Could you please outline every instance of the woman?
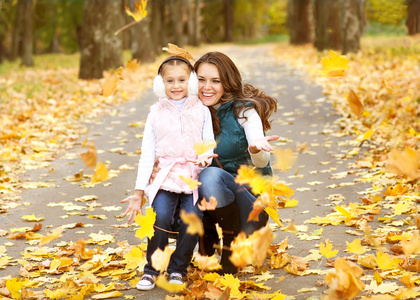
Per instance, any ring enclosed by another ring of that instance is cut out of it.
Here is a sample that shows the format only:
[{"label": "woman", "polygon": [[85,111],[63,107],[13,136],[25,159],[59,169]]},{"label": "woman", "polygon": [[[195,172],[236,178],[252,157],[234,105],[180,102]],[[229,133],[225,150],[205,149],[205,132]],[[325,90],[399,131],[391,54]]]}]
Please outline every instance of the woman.
[{"label": "woman", "polygon": [[228,56],[219,52],[209,52],[204,55],[193,65],[199,81],[199,97],[203,104],[209,107],[212,114],[213,127],[218,147],[213,151],[219,156],[213,160],[212,165],[200,173],[199,180],[202,184],[199,188],[200,199],[213,197],[217,198],[217,208],[213,211],[205,211],[203,221],[206,232],[204,237],[200,239],[200,254],[210,255],[214,253],[214,243],[218,243],[218,238],[215,226],[216,222],[223,230],[223,246],[221,262],[222,268],[221,273],[237,273],[237,268],[228,260],[231,253],[229,249],[230,244],[240,231],[250,234],[254,231],[266,225],[268,217],[265,213],[261,213],[258,221],[247,221],[256,198],[247,188],[234,182],[240,165],[254,165],[265,175],[271,175],[272,173],[269,163],[270,153],[273,149],[269,141],[278,140],[278,136],[265,136],[264,131],[270,129],[271,125],[268,119],[277,109],[277,101],[252,85],[243,83],[239,70]]}]

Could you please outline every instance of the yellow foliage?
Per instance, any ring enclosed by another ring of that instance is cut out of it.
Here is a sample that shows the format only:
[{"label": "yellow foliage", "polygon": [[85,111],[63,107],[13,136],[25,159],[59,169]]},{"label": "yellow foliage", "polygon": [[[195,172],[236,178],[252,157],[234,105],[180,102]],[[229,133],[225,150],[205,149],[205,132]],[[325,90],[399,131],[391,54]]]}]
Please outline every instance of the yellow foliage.
[{"label": "yellow foliage", "polygon": [[145,237],[152,238],[154,235],[154,230],[153,226],[156,220],[156,214],[153,209],[154,208],[148,208],[147,207],[146,212],[145,216],[141,215],[140,214],[135,217],[135,222],[136,224],[141,226],[136,232],[136,237],[140,237],[138,238],[142,239]]},{"label": "yellow foliage", "polygon": [[329,57],[322,57],[321,62],[322,65],[324,69],[320,73],[327,77],[332,77],[343,76],[345,71],[349,69],[348,63],[349,61],[347,57],[343,55],[339,55],[335,52],[332,50],[329,51]]}]

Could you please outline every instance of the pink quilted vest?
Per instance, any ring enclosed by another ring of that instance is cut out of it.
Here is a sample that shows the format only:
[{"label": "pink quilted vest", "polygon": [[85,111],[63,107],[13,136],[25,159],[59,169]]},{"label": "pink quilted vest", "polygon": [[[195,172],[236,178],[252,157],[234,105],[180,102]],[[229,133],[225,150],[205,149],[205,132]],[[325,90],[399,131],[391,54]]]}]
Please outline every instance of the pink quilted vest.
[{"label": "pink quilted vest", "polygon": [[154,104],[151,108],[151,120],[153,125],[156,141],[156,156],[159,157],[159,166],[160,170],[153,183],[146,188],[145,193],[148,198],[151,205],[159,189],[177,193],[194,194],[194,205],[198,199],[198,193],[196,189],[192,190],[179,176],[183,176],[187,178],[197,179],[199,170],[197,166],[187,160],[195,160],[197,157],[194,147],[195,144],[202,141],[202,136],[205,114],[205,107],[196,95],[192,95],[187,98],[180,113],[173,103],[167,98],[160,98],[158,103]]}]

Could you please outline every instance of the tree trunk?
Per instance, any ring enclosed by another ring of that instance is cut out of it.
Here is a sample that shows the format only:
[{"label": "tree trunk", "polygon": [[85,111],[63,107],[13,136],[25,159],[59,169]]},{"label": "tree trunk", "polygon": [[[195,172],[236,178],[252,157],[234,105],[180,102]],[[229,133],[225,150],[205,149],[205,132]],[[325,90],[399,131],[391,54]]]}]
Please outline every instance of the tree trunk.
[{"label": "tree trunk", "polygon": [[12,61],[17,59],[17,57],[21,55],[20,46],[22,43],[23,38],[22,33],[23,15],[23,11],[22,11],[24,3],[22,2],[25,0],[19,0],[17,3],[16,7],[14,23],[12,35],[12,43],[11,48],[10,55],[9,59]]},{"label": "tree trunk", "polygon": [[151,1],[152,7],[152,24],[151,24],[153,44],[156,48],[156,53],[161,53],[163,45],[166,45],[167,41],[165,25],[165,1],[161,0],[155,0]]},{"label": "tree trunk", "polygon": [[23,41],[22,56],[22,60],[21,64],[25,66],[32,66],[34,65],[32,53],[33,47],[33,0],[21,0],[18,2],[22,1],[23,29]]},{"label": "tree trunk", "polygon": [[342,48],[341,15],[342,11],[340,2],[343,0],[315,0],[314,5],[315,34],[315,46],[319,52],[325,49],[332,49],[341,50]]},{"label": "tree trunk", "polygon": [[234,26],[234,1],[232,0],[225,0],[223,1],[224,5],[224,21],[225,29],[224,33],[225,33],[224,37],[224,41],[228,42],[232,42],[233,40]]},{"label": "tree trunk", "polygon": [[312,35],[311,10],[311,0],[288,0],[288,21],[290,41],[291,44],[296,45],[310,43],[312,43]]},{"label": "tree trunk", "polygon": [[[142,62],[153,62],[157,54],[156,47],[153,43],[151,35],[151,30],[150,21],[152,17],[148,16],[140,22],[130,28],[131,38],[131,44],[132,58],[137,59]],[[130,0],[129,3],[131,9],[133,9],[135,1],[134,0]]]},{"label": "tree trunk", "polygon": [[124,26],[124,5],[123,1],[109,0],[86,0],[84,10],[84,14],[82,30],[81,45],[81,52],[79,78],[84,79],[97,79],[102,78],[104,70],[119,67],[123,65],[122,52],[122,35],[115,36],[115,32],[119,29]]},{"label": "tree trunk", "polygon": [[408,35],[414,35],[420,33],[420,0],[407,0],[407,16],[406,23],[407,31]]},{"label": "tree trunk", "polygon": [[358,52],[360,49],[360,38],[363,32],[365,24],[364,7],[364,0],[344,0],[343,5],[343,54],[351,52]]},{"label": "tree trunk", "polygon": [[171,20],[172,36],[172,43],[176,44],[177,46],[182,47],[184,43],[183,38],[183,0],[170,0],[170,16]]},{"label": "tree trunk", "polygon": [[192,0],[192,2],[189,6],[189,18],[188,22],[189,30],[189,43],[194,46],[198,46],[200,45],[201,37],[201,24],[200,20],[201,10],[201,0]]}]

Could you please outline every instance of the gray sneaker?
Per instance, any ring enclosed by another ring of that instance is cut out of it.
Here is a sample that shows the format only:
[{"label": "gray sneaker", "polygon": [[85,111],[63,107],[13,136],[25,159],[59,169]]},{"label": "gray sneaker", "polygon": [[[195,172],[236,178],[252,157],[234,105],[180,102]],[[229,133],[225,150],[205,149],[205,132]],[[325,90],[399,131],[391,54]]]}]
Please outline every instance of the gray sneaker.
[{"label": "gray sneaker", "polygon": [[142,291],[151,290],[155,287],[155,280],[153,276],[148,274],[144,274],[141,279],[137,284],[136,287],[139,290],[144,290]]},{"label": "gray sneaker", "polygon": [[184,284],[183,276],[180,273],[174,272],[175,273],[171,273],[169,277],[169,280],[168,280],[170,284],[175,284],[180,285]]}]

